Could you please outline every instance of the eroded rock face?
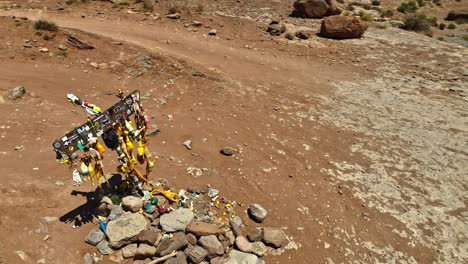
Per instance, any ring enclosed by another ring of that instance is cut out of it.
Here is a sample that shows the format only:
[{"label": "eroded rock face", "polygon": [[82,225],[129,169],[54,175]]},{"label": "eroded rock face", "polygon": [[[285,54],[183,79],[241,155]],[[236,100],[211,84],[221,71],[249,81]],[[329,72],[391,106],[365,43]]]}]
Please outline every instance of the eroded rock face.
[{"label": "eroded rock face", "polygon": [[142,231],[146,229],[147,222],[144,216],[138,213],[126,213],[119,218],[113,221],[110,221],[107,226],[107,235],[109,239],[110,245],[113,248],[119,248],[132,242],[136,241],[137,237]]},{"label": "eroded rock face", "polygon": [[302,17],[309,18],[322,18],[326,16],[337,15],[341,13],[342,9],[338,5],[335,0],[298,0],[294,2],[294,8],[297,15]]},{"label": "eroded rock face", "polygon": [[335,16],[325,18],[322,22],[320,35],[324,37],[338,39],[343,39],[358,38],[362,36],[369,26],[363,22],[359,19],[355,17]]}]

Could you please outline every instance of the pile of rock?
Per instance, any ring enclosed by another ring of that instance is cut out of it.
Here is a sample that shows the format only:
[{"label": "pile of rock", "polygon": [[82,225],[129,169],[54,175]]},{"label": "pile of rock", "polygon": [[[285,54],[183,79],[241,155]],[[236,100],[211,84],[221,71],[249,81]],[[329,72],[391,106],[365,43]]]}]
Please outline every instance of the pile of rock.
[{"label": "pile of rock", "polygon": [[[242,205],[234,201],[230,201],[219,195],[219,190],[207,187],[202,188],[189,188],[178,192],[178,202],[173,202],[161,195],[156,195],[151,198],[146,195],[146,199],[134,196],[125,196],[120,205],[113,205],[108,197],[103,198],[97,210],[102,222],[101,227],[91,230],[84,241],[94,246],[103,255],[110,255],[109,259],[117,264],[133,258],[134,263],[241,263],[252,264],[263,263],[262,257],[270,253],[276,253],[281,251],[288,241],[284,231],[278,228],[247,228],[243,219],[235,213]],[[268,215],[267,210],[258,204],[252,204],[247,211],[249,218],[257,223],[262,223]]]}]

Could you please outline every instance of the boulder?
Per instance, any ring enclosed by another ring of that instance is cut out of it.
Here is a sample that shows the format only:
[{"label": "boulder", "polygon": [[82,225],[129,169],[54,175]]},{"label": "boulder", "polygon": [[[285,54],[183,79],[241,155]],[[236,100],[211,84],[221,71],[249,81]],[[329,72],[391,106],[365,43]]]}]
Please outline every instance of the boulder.
[{"label": "boulder", "polygon": [[229,220],[230,222],[231,229],[233,232],[234,236],[242,236],[242,233],[241,226],[235,219],[231,219]]},{"label": "boulder", "polygon": [[143,205],[143,201],[139,198],[134,196],[127,196],[122,199],[122,206],[123,210],[128,211],[133,213],[137,213],[141,209]]},{"label": "boulder", "polygon": [[258,204],[251,204],[248,209],[248,213],[251,219],[258,223],[262,223],[267,215],[267,211],[265,208]]},{"label": "boulder", "polygon": [[133,258],[135,255],[137,248],[137,244],[130,244],[122,248],[122,254],[124,258]]},{"label": "boulder", "polygon": [[97,209],[98,214],[102,216],[106,217],[110,215],[113,207],[113,204],[110,198],[106,196],[104,196],[101,200],[99,205]]},{"label": "boulder", "polygon": [[337,15],[341,13],[342,9],[338,5],[335,0],[296,0],[294,4],[295,13],[299,16],[307,18],[321,18],[332,15]]},{"label": "boulder", "polygon": [[199,246],[195,246],[189,248],[186,253],[187,253],[190,260],[194,263],[200,263],[207,257],[208,253],[205,249]]},{"label": "boulder", "polygon": [[[268,25],[267,29],[267,33],[268,31],[271,35],[275,35],[278,36],[285,32],[286,30],[286,25],[283,23],[277,21],[273,21]],[[220,150],[220,152],[224,155],[229,156],[231,156],[238,152],[238,150],[233,148],[226,147]]]},{"label": "boulder", "polygon": [[193,234],[197,236],[218,235],[224,233],[217,225],[209,223],[201,222],[191,222],[187,227],[187,232]]},{"label": "boulder", "polygon": [[137,239],[139,243],[144,243],[149,245],[154,246],[156,242],[160,240],[162,236],[161,231],[153,227],[152,228],[145,230],[144,230],[139,234]]},{"label": "boulder", "polygon": [[96,247],[101,254],[104,255],[108,255],[113,253],[114,252],[110,247],[109,242],[106,240],[104,240],[100,242]]},{"label": "boulder", "polygon": [[451,10],[448,14],[445,20],[452,21],[459,19],[468,19],[468,10]]},{"label": "boulder", "polygon": [[94,246],[95,246],[104,239],[104,234],[100,229],[96,228],[94,229],[92,229],[85,238],[85,242]]},{"label": "boulder", "polygon": [[144,259],[153,257],[156,253],[156,247],[145,244],[140,244],[136,250],[134,258],[137,259]]},{"label": "boulder", "polygon": [[184,233],[180,232],[174,234],[172,238],[167,238],[161,241],[156,250],[156,254],[162,257],[169,254],[173,251],[183,250],[187,247],[188,243],[187,237]]},{"label": "boulder", "polygon": [[273,246],[271,247],[277,248],[281,247],[285,245],[287,241],[286,236],[283,230],[276,228],[264,228],[263,231],[263,241],[268,245]]},{"label": "boulder", "polygon": [[194,213],[190,210],[186,208],[179,208],[167,214],[162,215],[160,219],[160,224],[162,227],[164,231],[169,232],[184,231],[189,224],[193,221],[194,217]]},{"label": "boulder", "polygon": [[106,232],[111,246],[114,248],[119,248],[132,242],[137,240],[137,236],[144,230],[146,229],[147,222],[144,216],[138,213],[126,213],[119,218],[115,220],[108,223]]},{"label": "boulder", "polygon": [[295,36],[300,39],[306,40],[310,38],[313,34],[314,33],[310,30],[299,30],[295,32]]},{"label": "boulder", "polygon": [[268,250],[268,249],[266,245],[263,242],[259,241],[258,242],[254,242],[252,243],[251,252],[252,253],[260,257],[265,256]]},{"label": "boulder", "polygon": [[260,264],[264,262],[256,256],[256,255],[235,250],[231,250],[227,257],[222,263],[225,264],[236,264],[240,263],[245,264]]},{"label": "boulder", "polygon": [[369,26],[363,22],[359,19],[355,17],[339,16],[331,16],[324,19],[321,26],[320,35],[324,37],[338,39],[343,39],[358,38],[362,36]]},{"label": "boulder", "polygon": [[208,251],[208,253],[209,257],[222,256],[224,253],[224,249],[222,244],[220,243],[215,235],[211,235],[207,236],[203,236],[198,240],[198,244],[202,247]]},{"label": "boulder", "polygon": [[262,240],[263,236],[263,229],[261,228],[254,228],[256,229],[252,229],[247,236],[249,240],[253,242],[260,241]]}]

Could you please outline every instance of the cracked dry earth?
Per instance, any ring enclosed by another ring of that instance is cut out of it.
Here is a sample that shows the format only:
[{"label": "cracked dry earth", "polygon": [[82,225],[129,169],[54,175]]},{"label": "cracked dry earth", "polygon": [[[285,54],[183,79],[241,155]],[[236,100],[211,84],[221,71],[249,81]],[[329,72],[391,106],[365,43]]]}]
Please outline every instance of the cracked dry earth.
[{"label": "cracked dry earth", "polygon": [[[353,185],[354,194],[379,211],[388,213],[406,225],[409,231],[391,230],[402,237],[409,238],[437,251],[437,263],[466,263],[468,259],[468,213],[467,209],[468,189],[468,96],[467,48],[436,42],[430,39],[422,38],[414,34],[396,30],[376,30],[367,34],[364,40],[353,41],[353,45],[361,45],[369,51],[362,61],[375,62],[374,78],[357,78],[352,81],[334,82],[334,96],[323,99],[323,110],[312,109],[312,113],[318,115],[321,123],[328,123],[357,132],[363,136],[347,150],[364,159],[365,163],[336,160],[332,162],[334,168],[324,169],[325,172]],[[376,246],[368,242],[362,244],[374,253],[388,255],[386,263],[418,263],[415,259],[393,248]]]}]

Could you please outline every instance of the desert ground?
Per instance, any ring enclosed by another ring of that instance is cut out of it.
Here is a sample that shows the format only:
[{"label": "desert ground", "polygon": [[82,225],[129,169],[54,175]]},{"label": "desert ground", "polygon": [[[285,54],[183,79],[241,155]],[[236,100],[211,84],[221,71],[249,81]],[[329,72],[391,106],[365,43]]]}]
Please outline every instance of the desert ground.
[{"label": "desert ground", "polygon": [[[86,204],[93,189],[88,183],[73,188],[69,167],[56,162],[51,142],[85,121],[82,111],[66,101],[66,93],[73,93],[105,108],[116,101],[116,89],[141,91],[144,107],[161,132],[150,139],[150,149],[160,157],[150,178],[164,178],[177,188],[210,184],[226,196],[246,204],[261,203],[270,213],[263,225],[281,227],[293,243],[279,255],[268,255],[262,259],[270,263],[468,263],[468,51],[462,40],[443,41],[400,28],[371,26],[361,38],[345,40],[329,39],[314,35],[304,40],[269,35],[265,30],[271,17],[278,17],[291,28],[306,27],[318,32],[321,20],[289,17],[294,1],[246,0],[191,1],[177,2],[181,16],[178,20],[165,18],[174,1],[160,0],[152,11],[144,10],[140,3],[117,6],[109,1],[0,1],[0,134],[1,138],[0,153],[0,263],[84,263],[83,255],[97,250],[82,240],[99,222],[86,214]],[[466,1],[442,1],[443,8],[432,9],[441,21],[450,9],[468,9]],[[32,26],[38,18],[53,21],[59,28],[57,32],[36,31]],[[95,46],[93,50],[80,50],[66,43],[71,34]],[[21,85],[27,90],[22,98],[10,100],[7,92]],[[226,146],[239,148],[240,152],[229,158],[218,152]],[[105,161],[107,172],[113,173],[116,162],[110,153]],[[463,23],[449,34],[463,34],[468,26]],[[202,175],[197,177],[189,173],[191,168],[205,168]],[[385,7],[396,7],[399,1],[382,1]],[[192,150],[187,150],[181,143],[192,140]],[[105,255],[99,263],[114,263]],[[202,21],[201,27],[192,27],[192,21]],[[435,28],[435,37],[444,33]]]}]

